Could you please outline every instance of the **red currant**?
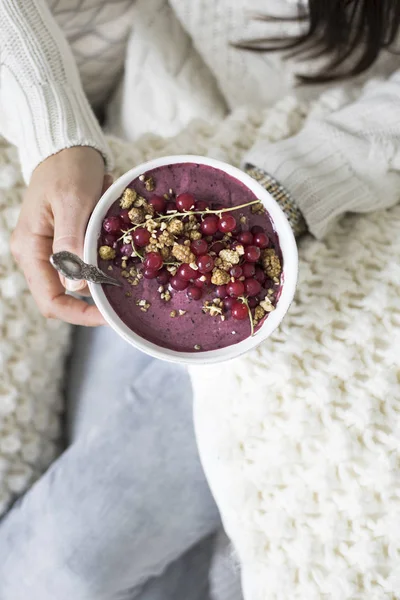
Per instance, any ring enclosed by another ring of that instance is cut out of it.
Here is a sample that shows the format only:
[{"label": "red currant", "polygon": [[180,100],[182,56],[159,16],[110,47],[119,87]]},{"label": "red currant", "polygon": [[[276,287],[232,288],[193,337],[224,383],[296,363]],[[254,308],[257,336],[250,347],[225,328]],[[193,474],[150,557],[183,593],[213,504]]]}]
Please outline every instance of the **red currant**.
[{"label": "red currant", "polygon": [[160,214],[164,213],[166,206],[166,202],[164,198],[161,196],[155,195],[149,200],[149,204],[153,206],[155,211]]},{"label": "red currant", "polygon": [[168,272],[166,268],[162,268],[157,274],[157,282],[161,285],[166,285],[169,281],[171,277],[170,273]]},{"label": "red currant", "polygon": [[202,273],[207,273],[211,272],[214,267],[214,259],[209,255],[205,254],[198,257],[197,260],[198,270]]},{"label": "red currant", "polygon": [[103,222],[103,229],[108,233],[113,234],[117,234],[121,231],[121,227],[123,226],[122,220],[117,216],[113,216],[109,217],[106,217]]},{"label": "red currant", "polygon": [[261,251],[259,247],[253,245],[245,247],[244,257],[246,261],[253,263],[257,262],[259,260],[261,253]]},{"label": "red currant", "polygon": [[176,201],[176,206],[178,210],[182,212],[189,211],[193,209],[195,205],[195,199],[191,194],[185,193],[177,196]]},{"label": "red currant", "polygon": [[176,275],[172,277],[171,276],[170,283],[171,287],[177,291],[181,291],[185,290],[188,286],[188,281],[185,281]]},{"label": "red currant", "polygon": [[131,256],[133,252],[132,245],[130,244],[123,244],[120,248],[119,252],[120,252],[121,255],[127,257],[131,257]]},{"label": "red currant", "polygon": [[266,275],[263,270],[262,268],[257,266],[255,269],[254,278],[262,285],[265,283],[266,279]]},{"label": "red currant", "polygon": [[245,294],[251,297],[257,296],[260,293],[261,289],[261,285],[256,279],[252,278],[247,278],[249,279],[245,279],[244,284]]},{"label": "red currant", "polygon": [[147,246],[150,240],[150,232],[145,229],[141,227],[140,227],[133,231],[132,236],[135,243],[138,247],[142,247]]},{"label": "red currant", "polygon": [[173,202],[167,202],[165,207],[165,211],[167,214],[177,210],[176,204]]},{"label": "red currant", "polygon": [[255,274],[255,265],[252,263],[244,263],[242,267],[243,271],[243,274],[245,278],[253,277]]},{"label": "red currant", "polygon": [[149,279],[153,279],[157,277],[158,273],[158,271],[154,269],[146,268],[145,268],[143,272],[143,274],[144,278]]},{"label": "red currant", "polygon": [[218,228],[218,219],[215,215],[211,215],[206,217],[205,217],[200,226],[201,230],[201,232],[205,235],[213,235],[217,232]]},{"label": "red currant", "polygon": [[251,232],[254,236],[255,235],[259,233],[264,233],[264,229],[260,226],[256,225],[251,228]]},{"label": "red currant", "polygon": [[227,291],[227,286],[225,285],[219,285],[221,286],[217,286],[215,292],[217,297],[221,299],[222,299],[226,298],[228,294]]},{"label": "red currant", "polygon": [[222,233],[226,233],[231,232],[235,229],[237,224],[235,219],[232,215],[228,214],[223,214],[220,218],[218,222],[218,228]]},{"label": "red currant", "polygon": [[218,255],[220,251],[226,248],[226,246],[223,242],[217,241],[210,246],[210,250],[214,252]]},{"label": "red currant", "polygon": [[193,253],[197,256],[204,255],[207,251],[208,247],[207,243],[205,239],[200,239],[193,241],[191,244],[191,249]]},{"label": "red currant", "polygon": [[118,237],[110,234],[105,234],[103,237],[103,241],[104,245],[106,245],[112,247],[117,243]]},{"label": "red currant", "polygon": [[238,241],[245,246],[251,245],[253,242],[253,236],[251,232],[249,231],[245,231],[241,233],[240,233],[237,238]]},{"label": "red currant", "polygon": [[195,211],[199,211],[200,212],[205,211],[210,208],[209,203],[205,201],[200,200],[195,203]]},{"label": "red currant", "polygon": [[229,271],[231,276],[237,279],[238,279],[242,276],[243,272],[242,268],[238,265],[234,265]]},{"label": "red currant", "polygon": [[199,276],[199,272],[197,270],[193,269],[189,266],[189,264],[184,263],[182,264],[181,264],[178,270],[177,275],[182,279],[186,281],[197,278]]},{"label": "red currant", "polygon": [[202,295],[202,291],[201,288],[194,286],[192,286],[187,289],[187,295],[189,299],[197,301],[201,299]]},{"label": "red currant", "polygon": [[232,317],[236,320],[244,320],[249,317],[248,313],[248,310],[245,304],[241,302],[234,302],[231,309],[232,315]]},{"label": "red currant", "polygon": [[123,223],[130,225],[132,224],[130,219],[129,216],[129,209],[123,209],[120,213],[120,218],[122,219]]},{"label": "red currant", "polygon": [[242,231],[242,226],[239,224],[237,224],[235,228],[232,232],[233,237],[234,236],[238,236]]},{"label": "red currant", "polygon": [[231,310],[232,306],[235,302],[235,300],[233,297],[227,296],[224,300],[224,306],[227,310]]},{"label": "red currant", "polygon": [[144,259],[144,265],[146,269],[150,269],[158,271],[163,265],[163,259],[160,253],[156,252],[150,252],[148,253],[147,253]]},{"label": "red currant", "polygon": [[200,288],[201,289],[205,287],[208,287],[211,283],[211,277],[212,277],[211,273],[203,273],[205,274],[201,274],[201,276],[194,280],[194,284],[195,286]]},{"label": "red currant", "polygon": [[248,303],[249,307],[253,309],[257,306],[258,306],[260,301],[258,297],[256,296],[257,297],[252,297],[248,298]]},{"label": "red currant", "polygon": [[258,248],[264,249],[268,247],[269,245],[269,240],[268,236],[264,233],[261,233],[261,232],[254,235],[254,239],[253,241],[254,245],[260,247]]},{"label": "red currant", "polygon": [[227,285],[227,292],[229,296],[236,298],[244,294],[244,286],[242,282],[238,281],[233,281],[235,282],[229,282]]}]

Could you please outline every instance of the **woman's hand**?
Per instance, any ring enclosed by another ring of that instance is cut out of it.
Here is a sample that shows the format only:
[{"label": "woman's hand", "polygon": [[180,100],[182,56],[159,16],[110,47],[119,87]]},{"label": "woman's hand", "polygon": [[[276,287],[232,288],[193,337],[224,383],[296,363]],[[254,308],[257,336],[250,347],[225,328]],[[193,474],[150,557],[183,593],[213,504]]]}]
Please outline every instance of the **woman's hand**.
[{"label": "woman's hand", "polygon": [[[68,250],[82,257],[84,236],[87,223],[93,209],[103,192],[111,183],[111,177],[104,174],[104,162],[100,153],[91,147],[72,147],[48,158],[35,169],[25,196],[20,216],[11,241],[12,253],[23,271],[33,296],[42,314],[48,318],[55,318],[78,325],[95,326],[104,324],[104,320],[96,307],[66,294],[63,284],[58,274],[50,264],[49,258],[52,253],[64,250]],[[71,291],[79,291],[85,293],[85,282],[64,281],[65,287]]]}]

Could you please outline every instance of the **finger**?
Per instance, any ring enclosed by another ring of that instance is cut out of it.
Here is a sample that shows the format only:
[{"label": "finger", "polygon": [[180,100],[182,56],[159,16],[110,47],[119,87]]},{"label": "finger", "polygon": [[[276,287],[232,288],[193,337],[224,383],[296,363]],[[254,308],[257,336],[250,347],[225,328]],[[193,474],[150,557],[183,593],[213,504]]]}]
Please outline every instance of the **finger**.
[{"label": "finger", "polygon": [[69,281],[60,273],[58,273],[59,278],[63,287],[64,288],[68,291],[84,297],[91,297],[91,292],[90,294],[89,288],[85,280],[81,283],[83,287],[77,290],[72,290],[68,289],[67,285],[67,281]]},{"label": "finger", "polygon": [[[88,285],[84,285],[86,286],[84,287],[77,292],[75,293],[79,296],[86,297],[91,297],[91,293],[90,293]],[[85,281],[84,283],[86,283]]]},{"label": "finger", "polygon": [[32,245],[34,251],[24,253],[20,258],[20,263],[32,294],[42,314],[47,318],[59,319],[75,325],[92,326],[104,325],[105,321],[96,306],[89,305],[84,301],[65,294],[65,290],[62,285],[57,273],[49,262],[48,257],[50,253],[52,242],[51,238],[42,238]]},{"label": "finger", "polygon": [[[91,199],[81,199],[71,198],[70,201],[65,201],[59,205],[54,211],[54,233],[53,252],[57,252],[67,250],[83,258],[83,249],[84,239],[87,223],[98,198]],[[61,283],[68,291],[88,294],[86,282],[67,279],[61,276]],[[104,193],[112,183],[114,178],[108,173],[103,180],[102,193]]]}]

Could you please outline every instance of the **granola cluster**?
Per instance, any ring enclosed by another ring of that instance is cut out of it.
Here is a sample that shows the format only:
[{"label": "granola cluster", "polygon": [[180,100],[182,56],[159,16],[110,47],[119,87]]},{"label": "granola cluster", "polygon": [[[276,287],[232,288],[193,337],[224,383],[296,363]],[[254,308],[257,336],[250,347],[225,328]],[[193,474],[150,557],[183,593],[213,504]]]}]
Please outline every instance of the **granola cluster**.
[{"label": "granola cluster", "polygon": [[116,252],[112,247],[108,246],[101,246],[99,249],[99,256],[104,260],[111,260],[115,258],[116,256]]},{"label": "granola cluster", "polygon": [[175,243],[172,249],[172,255],[176,258],[178,262],[183,263],[189,264],[194,263],[196,258],[195,254],[191,250],[190,245],[181,244]]},{"label": "granola cluster", "polygon": [[280,261],[275,249],[264,249],[261,254],[261,262],[265,272],[268,277],[274,280],[280,276],[282,269]]}]

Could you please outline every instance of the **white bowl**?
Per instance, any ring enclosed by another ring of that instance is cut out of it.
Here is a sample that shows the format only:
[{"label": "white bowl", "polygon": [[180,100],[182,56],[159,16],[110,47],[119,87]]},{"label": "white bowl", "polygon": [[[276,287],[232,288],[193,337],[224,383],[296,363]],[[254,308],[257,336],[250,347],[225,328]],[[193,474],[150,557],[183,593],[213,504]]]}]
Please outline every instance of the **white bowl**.
[{"label": "white bowl", "polygon": [[298,270],[298,257],[296,243],[290,226],[283,212],[272,196],[255,180],[237,168],[217,160],[195,155],[179,155],[159,158],[137,166],[120,177],[102,196],[93,212],[87,227],[84,249],[84,260],[91,264],[97,264],[97,248],[103,220],[110,207],[120,196],[129,183],[143,173],[158,167],[179,163],[194,163],[206,165],[221,170],[246,185],[262,202],[269,213],[278,236],[283,259],[283,282],[281,294],[275,310],[270,314],[256,334],[234,345],[215,350],[196,353],[180,352],[159,346],[145,339],[134,332],[122,321],[111,306],[100,285],[89,284],[89,288],[95,303],[108,324],[126,341],[139,349],[159,359],[186,364],[207,364],[232,359],[254,348],[271,335],[281,322],[292,302],[296,286]]}]

